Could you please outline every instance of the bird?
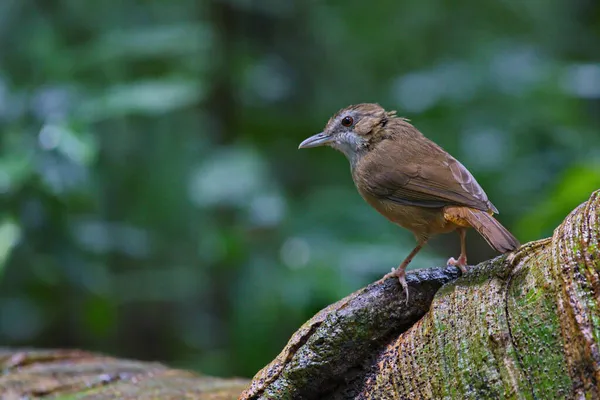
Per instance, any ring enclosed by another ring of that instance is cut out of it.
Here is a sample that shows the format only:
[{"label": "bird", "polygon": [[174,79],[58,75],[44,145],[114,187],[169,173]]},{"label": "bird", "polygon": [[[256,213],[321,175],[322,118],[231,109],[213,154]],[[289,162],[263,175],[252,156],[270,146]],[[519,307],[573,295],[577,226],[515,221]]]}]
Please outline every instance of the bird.
[{"label": "bird", "polygon": [[407,119],[396,115],[397,111],[387,111],[377,103],[362,103],[343,108],[330,118],[323,131],[308,138],[300,143],[299,149],[327,146],[334,148],[344,154],[350,163],[352,178],[359,193],[366,202],[390,221],[412,232],[418,244],[399,265],[380,280],[396,277],[403,288],[407,303],[409,294],[406,279],[406,268],[431,237],[438,234],[457,232],[460,238],[460,254],[458,258],[451,257],[446,264],[457,266],[463,274],[467,272],[466,230],[473,227],[492,248],[501,253],[513,251],[520,246],[519,241],[493,217],[498,211],[471,173],[456,159],[438,145],[426,137]]}]

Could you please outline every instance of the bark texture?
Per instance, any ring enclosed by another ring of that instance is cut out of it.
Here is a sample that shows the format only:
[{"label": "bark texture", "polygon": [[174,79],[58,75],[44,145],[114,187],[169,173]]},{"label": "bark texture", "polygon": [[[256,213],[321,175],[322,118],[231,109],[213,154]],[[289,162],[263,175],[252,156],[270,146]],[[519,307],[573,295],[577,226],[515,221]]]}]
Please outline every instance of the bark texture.
[{"label": "bark texture", "polygon": [[[528,243],[515,252],[478,265],[467,274],[455,280],[456,271],[448,268],[413,272],[409,282],[411,300],[407,306],[399,286],[393,279],[376,283],[323,310],[300,329],[277,358],[257,374],[239,399],[523,399],[600,398],[600,249],[600,190],[586,202],[573,211],[548,239]],[[445,281],[453,281],[440,288],[430,306],[428,294]]]},{"label": "bark texture", "polygon": [[20,350],[0,349],[0,366],[2,370],[0,377],[0,400],[45,399],[60,400],[149,399],[165,399],[228,400],[236,398],[248,381],[239,379],[224,379],[202,376],[191,372],[170,369],[160,364],[117,359],[109,357],[76,350]]}]

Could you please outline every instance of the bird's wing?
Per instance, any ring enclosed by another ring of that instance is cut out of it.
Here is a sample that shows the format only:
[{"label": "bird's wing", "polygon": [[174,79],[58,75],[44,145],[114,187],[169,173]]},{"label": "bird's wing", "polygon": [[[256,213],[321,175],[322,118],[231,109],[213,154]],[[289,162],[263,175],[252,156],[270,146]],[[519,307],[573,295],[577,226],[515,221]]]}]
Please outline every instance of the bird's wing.
[{"label": "bird's wing", "polygon": [[457,205],[466,206],[486,211],[498,212],[470,172],[458,161],[436,145],[431,145],[423,152],[393,151],[393,147],[386,146],[385,153],[381,151],[374,151],[363,159],[360,166],[362,179],[361,187],[371,195],[382,200],[391,201],[398,204],[436,208],[451,205]]}]

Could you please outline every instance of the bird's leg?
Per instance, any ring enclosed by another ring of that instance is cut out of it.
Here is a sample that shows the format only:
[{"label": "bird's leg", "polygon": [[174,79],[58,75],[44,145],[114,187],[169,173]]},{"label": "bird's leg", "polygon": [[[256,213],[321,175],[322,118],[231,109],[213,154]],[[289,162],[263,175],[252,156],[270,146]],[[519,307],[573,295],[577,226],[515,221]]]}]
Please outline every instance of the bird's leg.
[{"label": "bird's leg", "polygon": [[420,241],[414,249],[410,253],[400,265],[395,269],[392,268],[392,271],[384,276],[379,282],[386,280],[388,278],[393,277],[397,277],[404,291],[407,304],[409,299],[408,286],[406,281],[405,272],[407,267],[410,263],[416,254],[420,251],[427,241]]},{"label": "bird's leg", "polygon": [[457,261],[453,256],[448,260],[447,265],[457,266],[461,270],[462,274],[467,272],[467,266],[466,243],[466,228],[458,228],[457,231],[460,237],[461,247],[461,252],[459,257]]}]

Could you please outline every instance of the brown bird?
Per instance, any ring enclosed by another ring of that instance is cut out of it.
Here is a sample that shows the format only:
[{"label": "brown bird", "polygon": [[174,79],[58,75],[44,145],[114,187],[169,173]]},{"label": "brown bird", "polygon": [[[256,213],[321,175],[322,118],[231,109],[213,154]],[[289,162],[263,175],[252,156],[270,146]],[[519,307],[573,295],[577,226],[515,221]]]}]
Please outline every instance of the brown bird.
[{"label": "brown bird", "polygon": [[413,258],[433,235],[455,231],[460,235],[461,251],[457,260],[450,258],[448,264],[457,266],[466,273],[467,260],[465,237],[467,228],[475,228],[492,248],[504,254],[519,247],[517,239],[492,216],[498,211],[469,171],[458,161],[439,146],[427,138],[404,118],[397,117],[395,111],[385,111],[379,104],[365,104],[351,105],[339,111],[328,122],[324,131],[308,138],[299,145],[300,149],[327,145],[342,152],[351,164],[352,176],[359,193],[368,203],[389,220],[413,232],[418,244],[397,268],[382,278],[397,277],[403,287],[408,301],[408,289],[405,277],[405,270]]}]

